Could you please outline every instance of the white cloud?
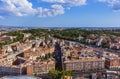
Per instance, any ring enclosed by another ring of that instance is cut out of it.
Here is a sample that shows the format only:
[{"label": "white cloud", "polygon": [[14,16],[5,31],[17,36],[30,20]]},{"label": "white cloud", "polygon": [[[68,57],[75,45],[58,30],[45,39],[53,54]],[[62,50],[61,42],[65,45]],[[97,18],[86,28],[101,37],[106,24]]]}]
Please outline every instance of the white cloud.
[{"label": "white cloud", "polygon": [[31,2],[27,0],[0,0],[0,15],[1,17],[6,16],[32,16],[30,15],[34,16],[43,17],[47,17],[51,16],[49,17],[60,15],[65,13],[65,10],[70,10],[71,7],[76,6],[81,6],[86,4],[86,0],[41,0],[39,1],[43,1],[47,3],[53,3],[50,7],[46,8],[41,7],[39,6],[35,8],[33,8],[33,6],[32,2]]},{"label": "white cloud", "polygon": [[2,16],[0,16],[0,19],[4,19],[4,17]]},{"label": "white cloud", "polygon": [[[38,0],[40,1],[48,3],[52,3],[50,7],[46,8],[44,8],[40,6],[39,6],[35,8],[33,8],[33,6],[32,2],[31,2],[28,0],[0,0],[0,19],[2,19],[6,16],[30,16],[45,17],[50,17],[60,15],[65,13],[65,10],[70,10],[72,6],[73,7],[76,6],[81,6],[86,5],[87,0]],[[115,11],[120,11],[120,0],[96,0],[100,2],[106,3]]]},{"label": "white cloud", "polygon": [[99,0],[99,2],[103,2],[108,4],[114,11],[120,11],[120,0]]},{"label": "white cloud", "polygon": [[21,16],[25,16],[33,14],[35,11],[36,10],[32,8],[32,3],[31,3],[26,0],[0,0],[3,2],[3,6],[1,8],[0,6],[0,10],[5,11],[3,12],[7,12],[12,15]]},{"label": "white cloud", "polygon": [[87,0],[40,0],[42,1],[52,3],[56,3],[65,4],[69,6],[80,6],[85,5]]},{"label": "white cloud", "polygon": [[62,14],[64,14],[64,8],[60,5],[55,5],[57,4],[53,5],[52,5],[50,9],[39,7],[37,10],[37,15],[38,17],[42,17],[55,16]]},{"label": "white cloud", "polygon": [[41,1],[53,3],[65,3],[65,0],[41,0]]}]

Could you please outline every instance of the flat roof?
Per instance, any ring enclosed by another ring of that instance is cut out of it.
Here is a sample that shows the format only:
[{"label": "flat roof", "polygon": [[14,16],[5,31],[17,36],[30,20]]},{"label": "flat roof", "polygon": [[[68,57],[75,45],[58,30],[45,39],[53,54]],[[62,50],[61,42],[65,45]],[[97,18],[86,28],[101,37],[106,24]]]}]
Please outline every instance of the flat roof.
[{"label": "flat roof", "polygon": [[42,78],[38,78],[30,76],[6,76],[1,78],[2,79],[40,79]]},{"label": "flat roof", "polygon": [[99,61],[97,62],[103,61],[105,60],[99,59],[84,59],[82,60],[74,60],[68,61],[64,61],[64,63],[68,63],[81,62],[95,62]]}]

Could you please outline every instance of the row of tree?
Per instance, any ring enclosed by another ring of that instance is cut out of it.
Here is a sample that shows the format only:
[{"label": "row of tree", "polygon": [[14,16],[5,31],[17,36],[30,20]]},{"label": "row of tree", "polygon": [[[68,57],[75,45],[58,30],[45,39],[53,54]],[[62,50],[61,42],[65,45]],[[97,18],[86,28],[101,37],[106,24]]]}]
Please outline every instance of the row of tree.
[{"label": "row of tree", "polygon": [[72,76],[73,75],[73,71],[60,71],[54,70],[50,70],[49,72],[49,76],[53,78],[51,79],[60,79],[65,76]]},{"label": "row of tree", "polygon": [[1,47],[6,44],[12,43],[18,41],[24,42],[22,41],[24,41],[23,38],[24,37],[23,33],[31,33],[31,37],[30,35],[29,39],[35,39],[36,37],[40,37],[44,36],[44,37],[48,38],[49,34],[50,35],[53,37],[63,39],[74,41],[79,41],[77,38],[78,38],[80,34],[83,38],[84,36],[84,39],[80,40],[82,43],[85,43],[85,39],[86,39],[88,35],[92,34],[96,34],[100,36],[101,35],[111,36],[110,35],[120,36],[120,31],[116,30],[117,31],[109,30],[88,30],[74,29],[59,30],[57,30],[51,29],[53,30],[45,29],[31,29],[29,30],[15,31],[14,31],[7,33],[7,35],[12,36],[18,36],[12,41],[13,42],[9,41],[5,43],[0,43],[0,47]]}]

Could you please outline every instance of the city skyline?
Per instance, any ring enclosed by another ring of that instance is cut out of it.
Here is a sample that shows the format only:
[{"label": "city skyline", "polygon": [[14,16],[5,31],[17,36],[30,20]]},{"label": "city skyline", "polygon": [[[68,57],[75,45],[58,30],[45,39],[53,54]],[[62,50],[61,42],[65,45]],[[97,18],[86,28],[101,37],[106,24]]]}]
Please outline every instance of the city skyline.
[{"label": "city skyline", "polygon": [[91,26],[96,27],[96,26],[101,27],[105,27],[103,26],[110,27],[119,27],[120,25],[120,21],[119,23],[120,17],[120,0],[58,0],[20,0],[22,1],[16,0],[0,0],[0,25],[21,26],[29,26],[48,27],[87,27]]}]

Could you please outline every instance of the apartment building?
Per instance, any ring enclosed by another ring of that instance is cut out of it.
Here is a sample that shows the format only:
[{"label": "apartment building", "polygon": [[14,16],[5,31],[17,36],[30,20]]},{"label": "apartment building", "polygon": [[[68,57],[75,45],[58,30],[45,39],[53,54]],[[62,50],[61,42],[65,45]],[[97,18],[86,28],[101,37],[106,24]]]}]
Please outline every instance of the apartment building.
[{"label": "apartment building", "polygon": [[0,74],[4,74],[2,75],[6,74],[11,75],[18,75],[26,73],[25,72],[25,67],[15,66],[11,65],[13,66],[9,66],[5,65],[7,66],[0,66]]},{"label": "apartment building", "polygon": [[55,61],[53,60],[48,60],[50,61],[37,62],[35,62],[31,65],[27,66],[27,75],[36,74],[45,74],[49,72],[49,70],[55,69]]},{"label": "apartment building", "polygon": [[0,56],[2,56],[6,55],[6,54],[5,50],[1,49],[0,50]]},{"label": "apartment building", "polygon": [[29,58],[31,56],[38,56],[49,53],[53,53],[54,51],[54,47],[49,47],[51,48],[35,48],[28,50],[24,52],[23,53],[25,58]]},{"label": "apartment building", "polygon": [[104,69],[105,67],[104,68],[105,63],[104,65],[104,60],[100,59],[84,59],[82,60],[77,60],[65,61],[63,62],[63,66],[64,70],[68,70],[79,71],[85,71],[99,69]]},{"label": "apartment building", "polygon": [[120,70],[120,58],[118,57],[109,57],[105,59],[105,67],[112,70]]}]

